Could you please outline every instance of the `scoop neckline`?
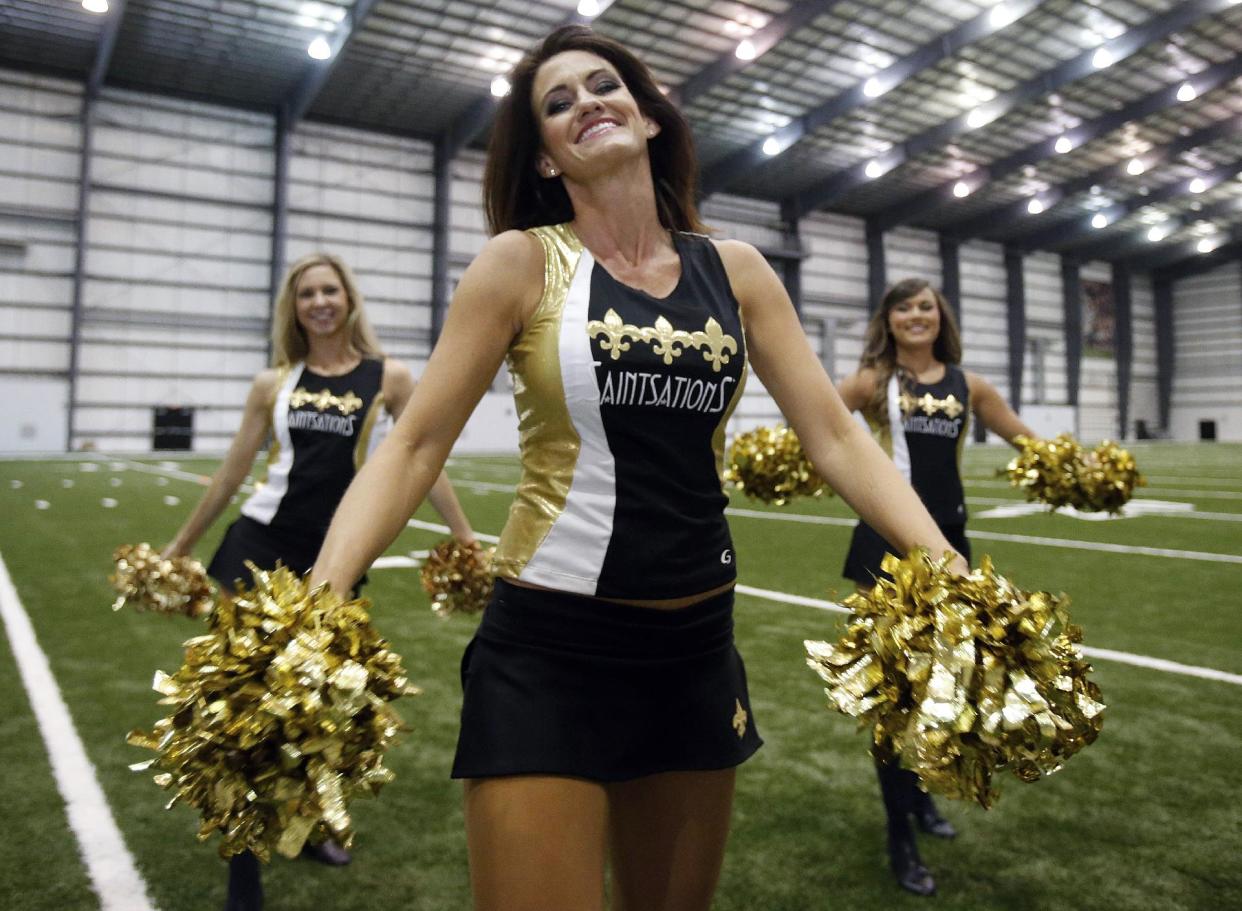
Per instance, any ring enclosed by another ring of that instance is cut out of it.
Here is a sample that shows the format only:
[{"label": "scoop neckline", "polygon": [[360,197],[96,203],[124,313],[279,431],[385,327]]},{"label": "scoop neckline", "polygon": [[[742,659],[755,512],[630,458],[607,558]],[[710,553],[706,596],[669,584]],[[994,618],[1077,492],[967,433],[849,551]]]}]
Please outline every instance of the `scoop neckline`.
[{"label": "scoop neckline", "polygon": [[593,261],[614,284],[618,286],[655,302],[668,302],[674,298],[682,288],[686,275],[686,265],[684,252],[678,237],[679,232],[669,229],[668,234],[678,257],[679,267],[679,273],[677,281],[671,290],[665,296],[659,297],[621,281],[612,274],[587,247],[570,223],[566,221],[565,226],[573,236],[582,249],[591,254]]}]

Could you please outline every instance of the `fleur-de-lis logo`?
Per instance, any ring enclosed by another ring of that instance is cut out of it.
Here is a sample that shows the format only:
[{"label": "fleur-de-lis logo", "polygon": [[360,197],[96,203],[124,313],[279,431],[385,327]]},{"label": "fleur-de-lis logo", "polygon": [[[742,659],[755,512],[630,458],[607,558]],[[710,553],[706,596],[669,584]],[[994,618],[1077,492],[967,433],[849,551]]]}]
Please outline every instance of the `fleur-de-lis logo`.
[{"label": "fleur-de-lis logo", "polygon": [[618,360],[622,352],[630,350],[631,345],[626,338],[641,342],[644,338],[644,331],[633,325],[625,324],[615,310],[610,308],[606,313],[603,321],[593,320],[588,322],[587,331],[590,338],[595,338],[603,334],[604,338],[600,343],[601,350],[610,352],[611,360]]},{"label": "fleur-de-lis logo", "polygon": [[952,393],[944,399],[938,399],[927,393],[920,397],[916,397],[904,391],[899,397],[899,407],[903,415],[907,416],[918,410],[929,416],[933,416],[938,412],[942,412],[951,419],[955,418],[963,413],[965,407]]},{"label": "fleur-de-lis logo", "polygon": [[676,329],[663,315],[657,316],[654,326],[642,328],[625,322],[611,307],[602,320],[593,320],[586,323],[589,338],[603,337],[599,348],[610,353],[611,360],[618,360],[623,352],[630,350],[630,340],[649,342],[653,351],[668,366],[690,348],[702,351],[704,359],[712,365],[713,372],[720,372],[722,365],[730,362],[730,355],[738,353],[739,347],[735,338],[725,333],[719,323],[713,318],[708,319],[703,330],[692,332]]},{"label": "fleur-de-lis logo", "polygon": [[747,728],[748,718],[748,714],[740,702],[740,699],[735,699],[735,712],[732,719],[732,726],[736,732],[739,739],[743,737]]},{"label": "fleur-de-lis logo", "polygon": [[317,393],[311,392],[302,387],[298,387],[290,394],[290,407],[295,409],[309,404],[321,412],[334,406],[342,415],[348,415],[360,409],[363,405],[363,400],[351,391],[347,391],[344,396],[335,396],[326,388]]},{"label": "fleur-de-lis logo", "polygon": [[670,365],[675,357],[679,357],[683,352],[685,347],[693,344],[693,337],[691,333],[681,330],[676,330],[663,315],[657,317],[653,328],[643,328],[642,333],[643,340],[653,343],[653,352],[657,355],[662,357],[665,364]]},{"label": "fleur-de-lis logo", "polygon": [[738,350],[737,342],[732,336],[725,334],[719,323],[713,318],[709,318],[703,332],[695,332],[692,337],[695,348],[707,348],[703,353],[704,359],[711,363],[713,372],[720,372],[722,364],[727,364],[730,359],[730,354],[736,354]]}]

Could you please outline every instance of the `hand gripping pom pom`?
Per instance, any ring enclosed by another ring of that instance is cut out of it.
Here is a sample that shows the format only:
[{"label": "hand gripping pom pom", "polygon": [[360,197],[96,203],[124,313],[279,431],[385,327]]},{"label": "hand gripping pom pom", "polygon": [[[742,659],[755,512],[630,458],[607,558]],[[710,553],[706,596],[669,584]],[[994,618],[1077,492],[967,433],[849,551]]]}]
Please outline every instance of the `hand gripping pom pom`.
[{"label": "hand gripping pom pom", "polygon": [[1066,597],[1042,592],[1023,592],[995,572],[988,556],[970,576],[958,577],[947,571],[948,559],[935,561],[921,550],[904,561],[887,555],[882,564],[894,581],[882,580],[869,592],[852,596],[843,603],[852,610],[845,635],[837,643],[807,641],[808,663],[826,683],[830,706],[872,728],[873,750],[883,760],[895,759],[918,775],[926,789],[990,807],[1000,795],[994,776],[1008,769],[1023,781],[1033,782],[1058,770],[1069,758],[1098,737],[1105,709],[1099,688],[1086,678],[1091,669],[1080,654],[1081,629],[1069,622]]},{"label": "hand gripping pom pom", "polygon": [[815,472],[794,431],[786,426],[762,427],[737,435],[732,442],[726,462],[725,481],[734,485],[748,496],[773,505],[783,505],[790,500],[803,496],[831,496],[833,492],[822,478]]},{"label": "hand gripping pom pom", "polygon": [[115,570],[108,579],[118,596],[112,606],[114,611],[128,606],[137,611],[151,611],[167,615],[180,614],[195,618],[211,613],[215,600],[212,586],[200,562],[188,556],[165,559],[147,543],[124,545],[114,551]]},{"label": "hand gripping pom pom", "polygon": [[1011,485],[1025,491],[1028,501],[1042,501],[1055,509],[1068,505],[1082,512],[1106,511],[1117,514],[1132,497],[1135,487],[1146,485],[1130,453],[1110,441],[1105,441],[1090,452],[1084,452],[1081,445],[1070,434],[1061,434],[1051,440],[1034,440],[1020,436],[1015,439],[1023,448],[999,474],[1008,477]]},{"label": "hand gripping pom pom", "polygon": [[375,795],[393,777],[382,758],[404,726],[389,702],[418,690],[408,684],[401,660],[371,626],[367,600],[345,601],[322,585],[312,591],[286,567],[263,573],[251,565],[256,585],[223,599],[209,620],[209,632],[185,642],[185,664],[172,676],[157,672],[153,686],[171,712],[149,732],[131,731],[127,742],[156,751],[157,758],[131,766],[134,771],[156,770],[155,782],[173,793],[168,808],[182,800],[201,812],[200,840],[221,833],[220,856],[250,851],[266,861],[275,852],[294,858],[308,838],[328,833],[347,846],[353,835],[347,805],[355,797]]},{"label": "hand gripping pom pom", "polygon": [[421,580],[424,589],[431,598],[433,611],[440,617],[447,617],[455,613],[475,613],[483,610],[490,598],[494,582],[491,570],[491,562],[495,547],[483,550],[461,545],[454,537],[440,542],[432,551],[421,568]]}]

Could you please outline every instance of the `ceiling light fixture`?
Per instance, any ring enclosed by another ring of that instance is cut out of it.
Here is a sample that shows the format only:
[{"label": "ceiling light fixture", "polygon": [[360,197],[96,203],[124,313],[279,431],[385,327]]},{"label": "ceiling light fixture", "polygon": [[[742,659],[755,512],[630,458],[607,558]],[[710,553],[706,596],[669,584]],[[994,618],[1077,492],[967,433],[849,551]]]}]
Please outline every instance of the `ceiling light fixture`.
[{"label": "ceiling light fixture", "polygon": [[1067,153],[1073,149],[1073,143],[1067,136],[1061,135],[1056,141],[1054,145],[1054,150],[1059,154],[1063,154]]},{"label": "ceiling light fixture", "polygon": [[98,14],[106,13],[109,9],[109,5],[107,0],[82,0],[82,4],[83,8],[90,12]]},{"label": "ceiling light fixture", "polygon": [[1150,228],[1147,234],[1148,241],[1158,242],[1164,239],[1168,234],[1165,228],[1157,225]]},{"label": "ceiling light fixture", "polygon": [[870,179],[874,179],[880,177],[884,172],[884,168],[878,159],[873,159],[866,164],[864,171],[865,175]]},{"label": "ceiling light fixture", "polygon": [[313,59],[322,61],[329,59],[332,55],[332,50],[326,39],[321,35],[312,40],[307,49],[308,55]]},{"label": "ceiling light fixture", "polygon": [[600,4],[595,0],[580,0],[577,6],[577,11],[579,15],[588,18],[593,18],[599,15],[601,11]]},{"label": "ceiling light fixture", "polygon": [[875,98],[884,94],[886,89],[883,83],[877,77],[871,77],[863,84],[863,94],[870,98]]},{"label": "ceiling light fixture", "polygon": [[1176,97],[1179,102],[1188,102],[1197,98],[1197,92],[1193,85],[1188,82],[1181,84],[1177,91]]},{"label": "ceiling light fixture", "polygon": [[1197,242],[1196,248],[1199,253],[1204,254],[1212,252],[1218,245],[1217,241],[1213,238],[1203,238]]},{"label": "ceiling light fixture", "polygon": [[988,123],[992,118],[989,112],[983,108],[976,108],[967,115],[967,126],[973,129],[980,127]]},{"label": "ceiling light fixture", "polygon": [[1107,226],[1109,222],[1108,218],[1103,212],[1097,212],[1092,218],[1090,223],[1093,229],[1101,229]]},{"label": "ceiling light fixture", "polygon": [[991,10],[989,16],[989,21],[993,28],[999,29],[1013,22],[1017,18],[1014,10],[1009,7],[1004,3],[1000,3]]},{"label": "ceiling light fixture", "polygon": [[765,155],[774,156],[778,154],[781,150],[780,143],[775,137],[770,136],[763,141],[762,150]]},{"label": "ceiling light fixture", "polygon": [[735,50],[735,56],[739,59],[745,61],[753,60],[757,55],[757,51],[753,43],[748,39],[743,39],[737,46]]},{"label": "ceiling light fixture", "polygon": [[1207,188],[1207,183],[1202,177],[1196,177],[1191,180],[1188,185],[1189,192],[1196,194],[1204,192]]},{"label": "ceiling light fixture", "polygon": [[1028,214],[1037,215],[1043,212],[1045,208],[1044,203],[1037,197],[1033,197],[1028,201],[1027,208]]},{"label": "ceiling light fixture", "polygon": [[1143,161],[1137,157],[1132,159],[1127,163],[1126,172],[1132,176],[1137,176],[1143,174],[1146,168]]},{"label": "ceiling light fixture", "polygon": [[490,85],[491,94],[495,97],[499,98],[507,96],[511,90],[511,85],[508,79],[502,75],[498,75],[492,81]]},{"label": "ceiling light fixture", "polygon": [[964,181],[957,181],[953,188],[953,195],[959,198],[963,198],[969,195],[971,191],[971,187]]},{"label": "ceiling light fixture", "polygon": [[1109,67],[1115,62],[1115,58],[1112,52],[1106,47],[1100,47],[1094,54],[1092,60],[1092,65],[1097,69],[1103,69]]}]

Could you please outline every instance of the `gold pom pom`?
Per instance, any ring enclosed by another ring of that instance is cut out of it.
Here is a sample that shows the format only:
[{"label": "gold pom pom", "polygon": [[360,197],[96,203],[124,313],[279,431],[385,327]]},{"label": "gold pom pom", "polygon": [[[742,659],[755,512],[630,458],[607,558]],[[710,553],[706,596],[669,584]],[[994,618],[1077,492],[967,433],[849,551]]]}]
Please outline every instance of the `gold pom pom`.
[{"label": "gold pom pom", "polygon": [[957,577],[946,570],[948,559],[934,561],[922,550],[903,561],[888,554],[882,564],[894,581],[882,580],[868,593],[853,595],[844,602],[852,610],[845,635],[836,643],[807,641],[808,663],[826,683],[831,706],[872,728],[873,749],[880,759],[899,758],[901,765],[917,773],[926,789],[990,807],[1000,795],[994,776],[1007,769],[1028,783],[1050,774],[1099,735],[1105,707],[1080,652],[1081,630],[1069,622],[1066,597],[1042,592],[1023,592],[995,572],[988,556],[968,577]]},{"label": "gold pom pom", "polygon": [[138,611],[151,611],[164,614],[183,614],[193,618],[203,616],[212,610],[214,602],[213,588],[200,562],[188,556],[165,559],[146,542],[136,545],[123,545],[114,551],[115,570],[108,579],[118,596],[112,605],[113,611],[128,606]]},{"label": "gold pom pom", "polygon": [[999,474],[1008,477],[1012,485],[1025,491],[1028,501],[1041,501],[1055,508],[1070,506],[1080,511],[1105,511],[1116,513],[1130,500],[1136,487],[1146,485],[1131,454],[1110,441],[1104,441],[1091,452],[1085,454],[1080,444],[1071,435],[1062,433],[1052,440],[1033,440],[1020,436],[1015,440],[1024,448]]},{"label": "gold pom pom", "polygon": [[790,500],[802,496],[831,496],[833,492],[822,478],[815,472],[794,431],[785,426],[759,428],[739,434],[734,438],[727,457],[724,479],[752,498],[775,505],[783,505]]},{"label": "gold pom pom", "polygon": [[1079,502],[1075,503],[1076,508],[1085,511],[1106,511],[1116,514],[1130,500],[1136,487],[1146,485],[1146,481],[1138,471],[1135,461],[1130,453],[1113,442],[1105,440],[1090,453],[1084,455],[1078,470]]},{"label": "gold pom pom", "polygon": [[491,561],[496,548],[481,549],[463,546],[454,537],[442,541],[433,549],[421,569],[421,580],[424,589],[431,598],[433,611],[442,618],[455,613],[474,613],[483,610],[490,598],[494,582],[491,570]]},{"label": "gold pom pom", "polygon": [[171,711],[148,732],[131,731],[127,742],[157,751],[157,758],[130,767],[137,771],[156,769],[155,782],[174,793],[168,807],[183,800],[201,813],[200,840],[220,832],[222,857],[249,850],[266,861],[273,851],[293,858],[311,835],[325,830],[348,846],[353,834],[347,804],[356,796],[372,796],[393,777],[382,757],[404,725],[389,703],[404,694],[418,692],[408,682],[400,659],[370,625],[367,600],[344,600],[323,586],[312,591],[286,567],[268,573],[251,566],[256,585],[223,599],[211,617],[209,632],[185,642],[185,663],[173,677],[158,671],[153,685]]}]

